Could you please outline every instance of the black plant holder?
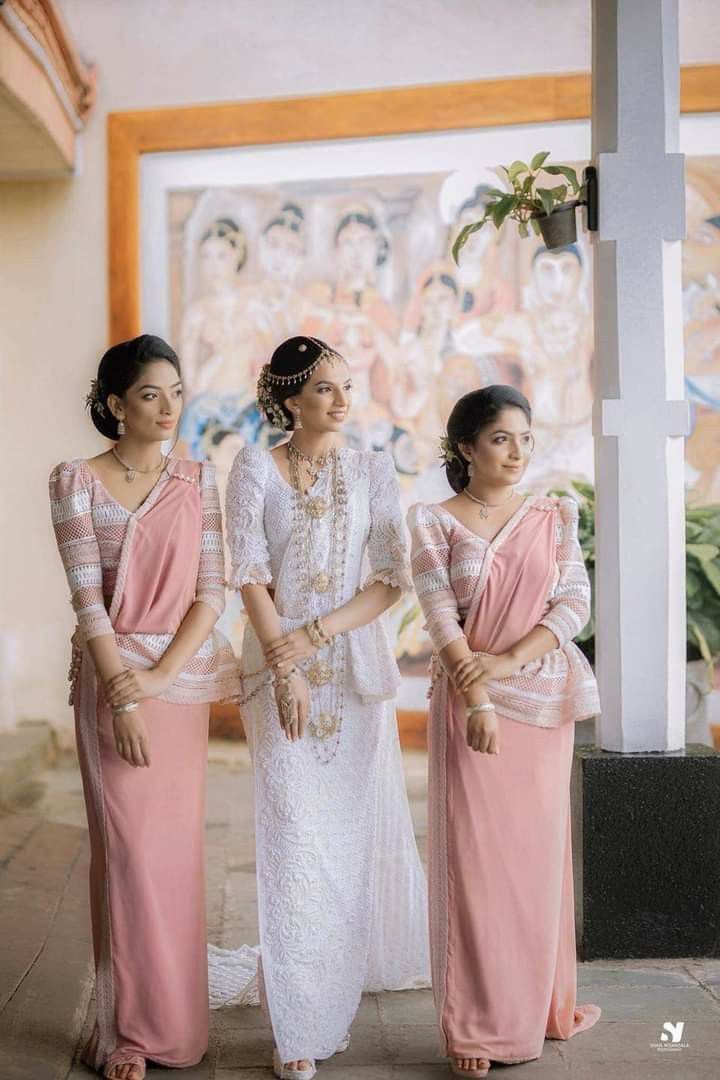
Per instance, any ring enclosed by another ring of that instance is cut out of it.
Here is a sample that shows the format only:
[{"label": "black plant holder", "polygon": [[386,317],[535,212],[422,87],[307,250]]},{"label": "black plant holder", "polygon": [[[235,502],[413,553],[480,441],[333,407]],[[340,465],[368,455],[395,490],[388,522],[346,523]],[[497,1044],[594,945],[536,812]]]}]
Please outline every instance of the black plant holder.
[{"label": "black plant holder", "polygon": [[587,227],[589,231],[598,231],[598,183],[597,170],[595,166],[589,165],[584,169],[583,176],[583,182],[585,190],[585,198],[583,201],[586,207],[587,223]]}]

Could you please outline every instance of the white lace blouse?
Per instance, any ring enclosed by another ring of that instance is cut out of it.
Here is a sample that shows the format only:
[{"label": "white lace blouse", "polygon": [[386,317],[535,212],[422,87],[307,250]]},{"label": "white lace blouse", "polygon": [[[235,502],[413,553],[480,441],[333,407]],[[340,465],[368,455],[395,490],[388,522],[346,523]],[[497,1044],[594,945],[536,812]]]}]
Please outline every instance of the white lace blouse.
[{"label": "white lace blouse", "polygon": [[[285,630],[294,628],[337,607],[334,594],[311,592],[309,599],[301,587],[298,567],[299,545],[304,542],[295,514],[295,491],[280,473],[270,452],[252,445],[240,450],[229,476],[226,499],[226,515],[231,563],[230,586],[238,591],[246,584],[264,584],[270,588]],[[340,448],[338,457],[348,495],[346,510],[346,537],[340,605],[347,602],[360,590],[379,580],[408,592],[412,590],[407,543],[396,473],[391,459],[386,453]],[[347,633],[349,687],[367,701],[387,700],[395,695],[400,677],[382,618]],[[332,545],[332,514],[312,521],[312,546],[320,559]],[[329,471],[323,471],[311,494],[331,497]]]}]

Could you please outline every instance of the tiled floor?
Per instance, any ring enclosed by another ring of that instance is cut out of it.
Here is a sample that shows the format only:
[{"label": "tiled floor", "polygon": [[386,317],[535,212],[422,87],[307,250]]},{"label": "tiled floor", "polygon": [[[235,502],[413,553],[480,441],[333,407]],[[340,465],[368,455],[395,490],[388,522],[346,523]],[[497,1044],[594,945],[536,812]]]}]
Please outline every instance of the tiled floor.
[{"label": "tiled floor", "polygon": [[[13,811],[0,817],[0,1080],[79,1080],[93,1075],[75,1060],[92,1012],[92,981],[86,892],[87,850],[79,777],[73,761],[65,760],[20,791]],[[720,1076],[720,961],[671,961],[592,962],[579,966],[579,1001],[593,1001],[603,1008],[602,1020],[591,1030],[566,1043],[547,1042],[541,1060],[512,1067],[493,1067],[492,1073],[517,1080],[640,1080],[666,1076],[672,1080],[717,1080]],[[239,744],[218,743],[212,746],[207,830],[209,927],[212,941],[226,946],[257,942],[250,773],[246,750]],[[450,1076],[447,1064],[437,1056],[433,1006],[429,990],[365,996],[353,1029],[350,1051],[318,1066],[318,1080],[380,1080]],[[258,1008],[232,1008],[213,1013],[210,1051],[201,1065],[180,1074],[187,1080],[268,1080],[272,1039]],[[419,846],[425,843],[425,757],[415,753],[404,757]],[[681,1048],[673,1050],[660,1040],[664,1023],[685,1022]],[[167,1070],[150,1070],[148,1076],[167,1075]]]}]

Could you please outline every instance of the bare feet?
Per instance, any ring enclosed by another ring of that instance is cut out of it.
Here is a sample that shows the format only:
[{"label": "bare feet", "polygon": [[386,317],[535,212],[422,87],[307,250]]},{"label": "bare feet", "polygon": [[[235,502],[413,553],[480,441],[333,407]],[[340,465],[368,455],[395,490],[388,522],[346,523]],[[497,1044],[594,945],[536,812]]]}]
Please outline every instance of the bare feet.
[{"label": "bare feet", "polygon": [[109,1071],[105,1074],[108,1080],[144,1080],[146,1070],[136,1063],[128,1062],[125,1063],[119,1063],[111,1067]]},{"label": "bare feet", "polygon": [[297,1071],[308,1071],[313,1067],[311,1062],[306,1059],[301,1059],[296,1061],[286,1062],[283,1067]]},{"label": "bare feet", "polygon": [[470,1075],[482,1075],[489,1071],[490,1063],[487,1059],[479,1058],[470,1058],[454,1057],[455,1068],[458,1073],[466,1072]]}]

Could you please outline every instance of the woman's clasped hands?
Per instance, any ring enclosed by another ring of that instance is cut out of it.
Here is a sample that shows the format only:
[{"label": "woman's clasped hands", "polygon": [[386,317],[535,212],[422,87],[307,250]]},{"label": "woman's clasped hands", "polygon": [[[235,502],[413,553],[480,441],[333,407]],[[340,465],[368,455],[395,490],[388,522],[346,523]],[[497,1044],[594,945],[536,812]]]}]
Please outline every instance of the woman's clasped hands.
[{"label": "woman's clasped hands", "polygon": [[480,652],[463,658],[454,665],[451,676],[457,690],[463,694],[473,684],[485,685],[489,680],[503,679],[518,672],[519,666],[509,653],[495,654]]},{"label": "woman's clasped hands", "polygon": [[125,669],[110,679],[104,687],[105,698],[112,711],[114,740],[118,754],[129,764],[135,767],[149,767],[151,760],[149,735],[142,713],[141,702],[145,699],[159,697],[168,687],[173,679],[156,667],[144,670]]}]

